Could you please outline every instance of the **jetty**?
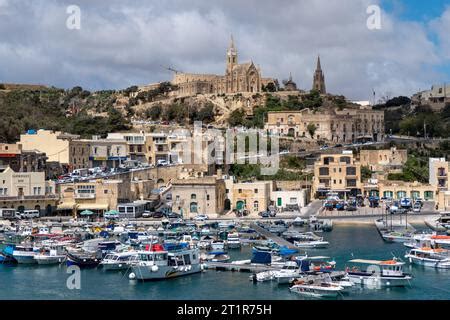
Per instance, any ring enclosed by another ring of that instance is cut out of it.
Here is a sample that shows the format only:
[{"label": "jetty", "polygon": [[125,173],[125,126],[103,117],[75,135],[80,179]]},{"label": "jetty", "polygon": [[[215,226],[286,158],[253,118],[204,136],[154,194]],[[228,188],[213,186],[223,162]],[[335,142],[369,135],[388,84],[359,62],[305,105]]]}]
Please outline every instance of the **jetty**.
[{"label": "jetty", "polygon": [[229,271],[248,272],[255,273],[267,271],[275,271],[280,270],[283,266],[277,266],[261,264],[244,263],[242,264],[222,262],[208,262],[204,264],[206,269],[213,269],[225,271]]},{"label": "jetty", "polygon": [[253,229],[258,233],[263,236],[267,239],[272,241],[278,245],[281,246],[286,247],[290,249],[299,250],[299,248],[293,245],[293,244],[286,240],[280,237],[261,227],[255,223],[253,223],[249,226]]}]

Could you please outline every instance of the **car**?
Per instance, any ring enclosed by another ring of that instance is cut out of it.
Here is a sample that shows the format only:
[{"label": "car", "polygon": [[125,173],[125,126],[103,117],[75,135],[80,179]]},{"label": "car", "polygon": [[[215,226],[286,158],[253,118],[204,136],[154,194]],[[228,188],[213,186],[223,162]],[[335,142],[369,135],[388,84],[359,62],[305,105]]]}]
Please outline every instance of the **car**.
[{"label": "car", "polygon": [[149,218],[153,216],[153,214],[149,211],[145,211],[142,215],[143,218]]},{"label": "car", "polygon": [[320,149],[321,150],[326,150],[330,147],[329,146],[325,144],[326,145],[321,146]]},{"label": "car", "polygon": [[357,211],[357,209],[356,205],[348,205],[346,208],[347,211]]},{"label": "car", "polygon": [[262,218],[270,218],[270,213],[266,211],[264,212],[262,212],[261,215]]},{"label": "car", "polygon": [[195,222],[196,221],[204,221],[209,219],[207,215],[203,214],[200,214],[194,217]]},{"label": "car", "polygon": [[158,219],[165,217],[163,216],[165,215],[161,212],[160,211],[153,213],[152,217]]},{"label": "car", "polygon": [[416,202],[413,207],[413,212],[420,213],[421,211],[422,206],[418,203]]},{"label": "car", "polygon": [[180,217],[182,216],[174,212],[169,212],[171,213],[167,213],[165,216],[170,219],[182,218]]}]

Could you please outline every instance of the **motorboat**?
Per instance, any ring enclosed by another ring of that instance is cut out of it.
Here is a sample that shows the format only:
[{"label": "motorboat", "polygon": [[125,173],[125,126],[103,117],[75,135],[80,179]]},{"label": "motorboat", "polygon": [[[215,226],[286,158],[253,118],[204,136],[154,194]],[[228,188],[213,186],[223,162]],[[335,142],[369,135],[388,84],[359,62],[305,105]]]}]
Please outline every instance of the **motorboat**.
[{"label": "motorboat", "polygon": [[293,220],[292,224],[293,226],[297,226],[297,227],[305,225],[307,222],[308,221],[299,217],[297,217]]},{"label": "motorboat", "polygon": [[398,242],[402,243],[410,241],[413,237],[414,233],[407,231],[383,231],[382,230],[381,235],[384,241],[389,242]]},{"label": "motorboat", "polygon": [[442,212],[439,218],[430,220],[431,219],[425,219],[425,224],[430,228],[435,231],[441,232],[445,232],[445,231],[450,229],[450,212]]},{"label": "motorboat", "polygon": [[310,297],[319,298],[335,298],[341,294],[345,289],[345,288],[335,283],[321,280],[306,280],[300,278],[295,281],[293,286],[290,289],[290,291],[299,294]]},{"label": "motorboat", "polygon": [[225,247],[225,242],[221,240],[213,240],[211,243],[211,249],[215,251],[223,251]]},{"label": "motorboat", "polygon": [[431,267],[439,269],[450,269],[450,258],[449,251],[445,249],[439,248],[424,247],[420,248],[414,248],[409,251],[404,257],[409,260],[410,263],[420,265],[427,267]]},{"label": "motorboat", "polygon": [[16,245],[14,249],[13,254],[12,254],[15,260],[20,264],[35,264],[38,262],[34,258],[35,255],[39,254],[40,248],[32,246],[22,245]]},{"label": "motorboat", "polygon": [[249,275],[249,280],[253,281],[254,282],[262,282],[271,281],[274,279],[275,273],[277,271],[268,270],[267,271],[263,271],[256,273],[255,273],[250,276]]},{"label": "motorboat", "polygon": [[106,271],[125,270],[129,268],[131,264],[130,263],[133,257],[137,255],[137,251],[126,251],[124,252],[110,253],[106,255],[104,259],[100,262],[99,266],[100,266]]},{"label": "motorboat", "polygon": [[201,254],[200,258],[204,261],[215,262],[226,262],[230,261],[230,256],[224,251],[209,251],[211,252]]},{"label": "motorboat", "polygon": [[295,260],[300,267],[302,272],[307,273],[328,273],[334,270],[336,266],[336,262],[328,256],[310,256],[306,255],[304,256],[299,256],[295,257]]},{"label": "motorboat", "polygon": [[229,233],[227,237],[227,248],[230,249],[240,248],[241,246],[241,242],[239,236],[240,235],[236,232],[232,232],[234,233]]},{"label": "motorboat", "polygon": [[206,236],[202,236],[197,244],[197,246],[200,250],[201,249],[207,250],[211,248],[211,243],[212,245],[213,238],[208,235]]},{"label": "motorboat", "polygon": [[329,244],[329,242],[323,240],[323,237],[320,237],[311,232],[303,234],[303,237],[297,238],[299,239],[293,242],[294,246],[298,247],[299,248],[326,248]]},{"label": "motorboat", "polygon": [[369,266],[363,270],[358,267],[347,268],[348,279],[352,282],[370,288],[397,287],[403,287],[409,285],[412,278],[412,276],[403,272],[403,267],[405,263],[398,261],[395,258],[391,260],[376,260],[354,259],[348,262]]},{"label": "motorboat", "polygon": [[129,276],[130,279],[147,280],[154,280],[165,279],[189,275],[200,272],[202,270],[200,262],[199,251],[198,249],[191,249],[181,246],[177,249],[170,251],[166,250],[162,245],[153,245],[151,251],[139,251],[131,262],[131,267],[132,271]]},{"label": "motorboat", "polygon": [[93,252],[89,252],[81,250],[69,250],[67,254],[67,258],[66,260],[67,266],[75,265],[79,267],[83,267],[87,268],[92,267],[97,267],[100,263],[102,259],[102,256],[101,251]]},{"label": "motorboat", "polygon": [[276,281],[280,284],[288,284],[292,279],[300,276],[302,272],[297,262],[293,261],[287,261],[280,270],[276,271],[275,271],[273,276]]}]

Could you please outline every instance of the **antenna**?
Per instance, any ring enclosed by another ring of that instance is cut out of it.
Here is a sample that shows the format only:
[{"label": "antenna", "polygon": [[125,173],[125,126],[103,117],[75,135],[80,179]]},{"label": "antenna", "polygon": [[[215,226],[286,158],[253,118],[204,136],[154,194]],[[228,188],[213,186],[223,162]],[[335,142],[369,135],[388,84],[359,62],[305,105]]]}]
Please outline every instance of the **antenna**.
[{"label": "antenna", "polygon": [[167,70],[174,72],[175,74],[182,73],[183,73],[182,71],[178,70],[175,69],[169,66],[170,67],[166,67],[161,65],[161,67]]}]

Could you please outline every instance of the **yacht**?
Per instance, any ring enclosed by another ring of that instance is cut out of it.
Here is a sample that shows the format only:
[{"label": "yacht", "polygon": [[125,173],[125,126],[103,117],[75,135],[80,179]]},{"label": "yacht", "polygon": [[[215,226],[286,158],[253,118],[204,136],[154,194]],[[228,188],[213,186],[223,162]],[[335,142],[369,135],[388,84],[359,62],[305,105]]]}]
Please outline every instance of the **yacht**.
[{"label": "yacht", "polygon": [[188,275],[200,272],[202,270],[200,262],[198,249],[188,249],[180,247],[178,250],[168,251],[159,245],[153,245],[151,251],[139,251],[132,261],[131,264],[132,271],[129,276],[130,279],[147,280],[152,280],[165,279]]},{"label": "yacht", "polygon": [[393,287],[403,287],[409,284],[412,276],[403,272],[403,268],[404,262],[400,262],[395,259],[382,261],[376,260],[371,260],[357,259],[351,260],[348,262],[358,264],[369,265],[364,271],[357,266],[347,270],[348,277],[351,282],[372,288]]},{"label": "yacht", "polygon": [[449,251],[445,249],[439,248],[424,247],[420,248],[414,248],[409,251],[404,257],[409,260],[410,263],[440,269],[450,269],[450,258]]},{"label": "yacht", "polygon": [[105,271],[124,270],[128,269],[130,267],[130,263],[133,257],[137,256],[137,252],[135,251],[128,251],[124,252],[112,253],[107,254],[103,260],[99,264]]},{"label": "yacht", "polygon": [[294,241],[293,245],[299,248],[326,248],[329,244],[329,242],[328,241],[324,241],[323,238],[320,237],[319,239],[309,240],[304,240]]},{"label": "yacht", "polygon": [[223,251],[225,247],[225,242],[221,240],[215,240],[211,242],[211,249],[214,251]]}]

